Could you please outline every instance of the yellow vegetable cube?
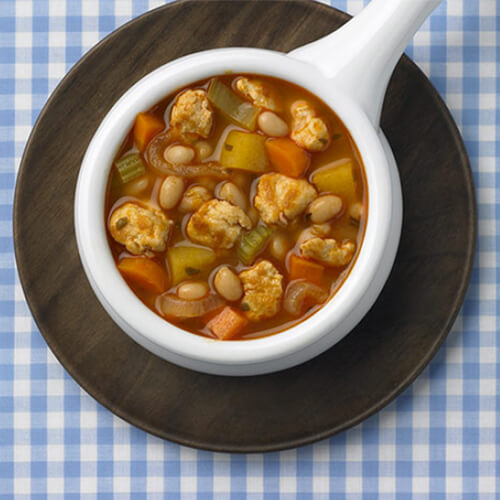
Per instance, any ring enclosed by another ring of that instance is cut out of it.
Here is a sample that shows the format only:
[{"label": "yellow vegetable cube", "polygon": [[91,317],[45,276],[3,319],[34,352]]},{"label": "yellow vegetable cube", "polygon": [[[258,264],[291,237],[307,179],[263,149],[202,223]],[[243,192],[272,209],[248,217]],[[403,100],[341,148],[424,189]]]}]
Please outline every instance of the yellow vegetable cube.
[{"label": "yellow vegetable cube", "polygon": [[265,144],[266,138],[262,135],[235,130],[233,130],[228,135],[222,148],[220,162],[224,167],[249,171],[258,173],[262,173],[269,170],[269,163],[265,148]]},{"label": "yellow vegetable cube", "polygon": [[214,251],[208,248],[203,248],[184,245],[186,246],[177,246],[169,248],[167,254],[168,267],[172,284],[175,285],[184,280],[190,277],[195,277],[204,270],[208,269],[215,262],[216,256]]},{"label": "yellow vegetable cube", "polygon": [[356,181],[354,177],[353,166],[352,160],[348,159],[343,159],[320,168],[315,171],[312,175],[312,182],[320,192],[329,192],[341,196],[345,201],[350,202],[356,201],[357,197],[356,192]]}]

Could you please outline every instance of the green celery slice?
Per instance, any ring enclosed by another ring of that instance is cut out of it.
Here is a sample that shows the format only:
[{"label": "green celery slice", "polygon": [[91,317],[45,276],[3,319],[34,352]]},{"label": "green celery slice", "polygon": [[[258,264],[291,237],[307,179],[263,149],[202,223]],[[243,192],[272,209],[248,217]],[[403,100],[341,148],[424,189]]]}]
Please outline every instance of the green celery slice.
[{"label": "green celery slice", "polygon": [[116,167],[122,182],[127,183],[141,176],[146,172],[144,163],[142,159],[138,153],[131,153],[124,156],[115,162]]},{"label": "green celery slice", "polygon": [[255,131],[257,119],[260,109],[249,102],[243,99],[234,92],[227,86],[217,79],[213,79],[208,90],[208,98],[212,105],[219,110],[228,118],[237,124],[251,131]]},{"label": "green celery slice", "polygon": [[259,225],[241,237],[237,250],[238,257],[243,264],[247,265],[251,265],[259,253],[263,251],[273,231],[268,227],[263,225]]}]

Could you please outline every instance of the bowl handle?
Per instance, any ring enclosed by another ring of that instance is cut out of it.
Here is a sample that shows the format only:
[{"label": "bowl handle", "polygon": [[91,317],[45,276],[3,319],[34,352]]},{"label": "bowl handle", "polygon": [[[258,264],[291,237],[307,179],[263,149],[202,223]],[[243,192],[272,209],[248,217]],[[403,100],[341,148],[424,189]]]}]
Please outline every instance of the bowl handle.
[{"label": "bowl handle", "polygon": [[341,87],[348,95],[362,107],[373,124],[378,127],[384,97],[389,80],[394,68],[408,43],[424,21],[442,0],[372,0],[363,11],[336,31],[316,41],[291,51],[290,56],[315,66],[330,80],[337,86]]}]

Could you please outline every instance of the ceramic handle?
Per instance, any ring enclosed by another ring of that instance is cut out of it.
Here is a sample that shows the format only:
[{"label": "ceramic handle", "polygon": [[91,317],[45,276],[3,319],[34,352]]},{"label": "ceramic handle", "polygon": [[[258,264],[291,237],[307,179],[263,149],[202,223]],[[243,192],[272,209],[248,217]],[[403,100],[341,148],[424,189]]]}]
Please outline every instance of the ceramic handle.
[{"label": "ceramic handle", "polygon": [[394,68],[408,43],[424,21],[442,0],[372,0],[362,12],[335,32],[289,53],[294,58],[313,64],[328,78],[360,104],[374,125],[378,127],[384,97],[389,80]]}]

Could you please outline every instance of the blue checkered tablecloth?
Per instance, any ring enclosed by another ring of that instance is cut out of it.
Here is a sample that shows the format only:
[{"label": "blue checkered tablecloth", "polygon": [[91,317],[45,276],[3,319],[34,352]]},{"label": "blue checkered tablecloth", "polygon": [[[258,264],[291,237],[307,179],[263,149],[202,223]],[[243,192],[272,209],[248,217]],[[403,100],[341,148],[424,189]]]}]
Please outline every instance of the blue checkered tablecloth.
[{"label": "blue checkered tablecloth", "polygon": [[[479,206],[478,251],[466,302],[445,344],[416,382],[384,410],[347,432],[310,446],[279,453],[236,455],[200,451],[165,442],[123,422],[87,395],[61,367],[39,334],[26,305],[15,269],[11,223],[13,191],[19,162],[28,134],[51,91],[76,61],[111,30],[162,2],[142,0],[0,0],[0,498],[85,498],[296,498],[446,498],[451,499],[498,498],[500,494],[500,401],[496,384],[500,374],[500,303],[500,194],[499,147],[500,4],[495,0],[446,0],[418,33],[407,52],[427,74],[446,101],[464,137],[474,173]],[[334,6],[355,14],[362,8],[364,0],[331,0]]]}]

